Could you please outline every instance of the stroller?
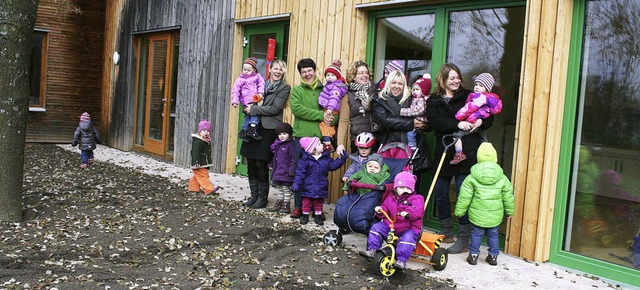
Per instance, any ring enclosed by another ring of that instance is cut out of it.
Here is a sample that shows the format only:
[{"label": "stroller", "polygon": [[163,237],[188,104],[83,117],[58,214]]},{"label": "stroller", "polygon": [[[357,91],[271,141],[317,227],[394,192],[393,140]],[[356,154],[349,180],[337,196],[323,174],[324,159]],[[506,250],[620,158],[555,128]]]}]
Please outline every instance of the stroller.
[{"label": "stroller", "polygon": [[[343,196],[337,201],[334,213],[334,223],[338,226],[338,230],[331,230],[324,235],[323,241],[326,245],[337,246],[342,243],[342,235],[352,232],[368,235],[370,229],[374,221],[374,208],[379,205],[386,196],[382,196],[384,191],[376,190],[374,185],[351,182],[349,194]],[[412,156],[411,151],[406,144],[398,142],[392,142],[381,146],[377,153],[383,157],[385,163],[389,168],[390,175],[389,179],[384,182],[385,185],[390,185],[397,174],[402,171],[410,171],[409,162]],[[354,191],[360,188],[372,189],[371,191],[362,195]]]}]

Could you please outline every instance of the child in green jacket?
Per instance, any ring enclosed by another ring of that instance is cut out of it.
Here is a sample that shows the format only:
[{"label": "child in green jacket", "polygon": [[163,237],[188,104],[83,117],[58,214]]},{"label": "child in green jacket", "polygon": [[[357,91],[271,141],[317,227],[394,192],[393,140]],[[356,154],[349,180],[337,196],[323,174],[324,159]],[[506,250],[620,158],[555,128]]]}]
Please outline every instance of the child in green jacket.
[{"label": "child in green jacket", "polygon": [[[358,183],[368,184],[375,185],[382,185],[389,179],[390,175],[389,169],[387,165],[383,163],[383,158],[378,154],[373,154],[368,157],[367,162],[361,169],[354,174],[349,177],[348,181],[357,180]],[[371,192],[371,189],[365,188],[360,188],[355,191],[362,195],[366,193]],[[343,187],[342,191],[349,191],[349,181]]]},{"label": "child in green jacket", "polygon": [[476,265],[480,249],[481,239],[486,234],[489,254],[485,260],[491,265],[497,265],[498,247],[498,229],[506,212],[507,217],[513,215],[514,203],[513,186],[507,177],[503,174],[503,170],[497,163],[497,153],[491,143],[484,142],[478,147],[477,158],[478,163],[471,167],[470,173],[462,183],[459,196],[455,208],[455,215],[461,217],[468,213],[472,228],[467,260],[469,264]]}]

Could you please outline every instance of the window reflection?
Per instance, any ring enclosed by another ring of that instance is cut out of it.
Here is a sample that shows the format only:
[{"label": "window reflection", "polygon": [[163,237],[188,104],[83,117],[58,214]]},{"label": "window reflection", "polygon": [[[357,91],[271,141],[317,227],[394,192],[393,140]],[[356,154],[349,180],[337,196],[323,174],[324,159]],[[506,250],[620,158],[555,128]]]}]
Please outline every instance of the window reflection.
[{"label": "window reflection", "polygon": [[638,88],[640,81],[640,58],[640,32],[637,28],[640,24],[640,1],[636,0],[620,1],[588,1],[586,8],[576,130],[576,142],[567,228],[564,250],[626,266],[633,267],[633,252],[632,245],[640,230],[640,125],[640,92]]}]

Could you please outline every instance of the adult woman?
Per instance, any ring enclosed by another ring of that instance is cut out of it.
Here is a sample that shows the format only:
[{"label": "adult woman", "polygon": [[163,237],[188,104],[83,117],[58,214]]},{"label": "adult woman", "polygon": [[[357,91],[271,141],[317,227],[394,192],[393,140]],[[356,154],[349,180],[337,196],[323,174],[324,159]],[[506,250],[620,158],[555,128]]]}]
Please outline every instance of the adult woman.
[{"label": "adult woman", "polygon": [[[464,121],[458,121],[455,117],[456,112],[465,105],[467,96],[473,91],[466,89],[462,86],[463,79],[459,68],[454,64],[446,63],[440,69],[436,76],[436,89],[427,102],[427,114],[430,126],[435,130],[436,142],[435,156],[438,161],[445,150],[441,141],[444,135],[451,134],[458,131],[470,131],[474,124]],[[454,234],[449,195],[449,190],[452,178],[455,178],[456,186],[456,195],[458,195],[462,182],[470,172],[471,166],[477,163],[476,152],[483,139],[478,131],[487,129],[493,124],[493,116],[485,119],[478,119],[481,123],[480,130],[471,132],[463,137],[463,151],[467,159],[454,165],[448,163],[453,157],[453,152],[447,152],[447,159],[443,164],[434,188],[435,199],[443,234],[445,235],[445,242],[452,243]],[[459,219],[459,234],[456,243],[447,250],[451,253],[459,253],[468,251],[469,237],[471,228],[467,214]]]},{"label": "adult woman", "polygon": [[288,99],[291,88],[284,80],[286,73],[286,65],[284,61],[280,60],[275,60],[271,62],[269,69],[269,78],[265,85],[264,100],[261,106],[250,105],[246,106],[244,110],[246,114],[260,116],[260,121],[258,132],[263,138],[260,140],[252,140],[249,142],[243,142],[240,153],[248,160],[248,175],[251,195],[244,205],[254,208],[263,208],[267,205],[269,190],[269,169],[267,165],[272,157],[270,146],[276,139],[275,129],[282,121],[282,111]]},{"label": "adult woman", "polygon": [[377,138],[380,144],[386,144],[392,142],[399,142],[406,145],[408,143],[407,132],[414,128],[414,118],[410,117],[404,117],[400,115],[400,109],[409,107],[411,102],[410,99],[411,94],[406,82],[406,78],[401,71],[393,71],[387,76],[384,89],[377,95],[373,99],[373,109],[372,111],[373,119],[380,127]]},{"label": "adult woman", "polygon": [[[349,83],[349,88],[346,96],[342,98],[340,109],[337,136],[337,142],[338,146],[336,150],[337,154],[343,154],[345,150],[345,145],[350,144],[350,152],[356,152],[357,149],[354,143],[356,136],[363,132],[367,132],[374,133],[378,131],[372,120],[370,101],[376,92],[375,85],[370,79],[370,72],[369,67],[364,61],[356,61],[347,68],[346,75],[347,82]],[[350,131],[350,141],[348,137]]]}]

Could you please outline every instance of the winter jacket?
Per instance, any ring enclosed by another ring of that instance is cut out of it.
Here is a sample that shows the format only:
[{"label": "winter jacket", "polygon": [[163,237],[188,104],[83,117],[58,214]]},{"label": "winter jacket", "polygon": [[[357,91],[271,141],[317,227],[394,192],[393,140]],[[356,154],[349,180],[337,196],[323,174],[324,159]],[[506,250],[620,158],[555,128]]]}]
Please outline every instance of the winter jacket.
[{"label": "winter jacket", "polygon": [[283,109],[289,97],[291,87],[287,84],[281,81],[280,80],[276,86],[270,86],[268,82],[263,96],[263,103],[259,106],[251,106],[249,115],[255,115],[260,116],[261,125],[266,129],[275,129],[277,125],[281,123],[283,118]]},{"label": "winter jacket", "polygon": [[271,149],[274,154],[269,167],[272,168],[272,180],[276,182],[283,183],[292,184],[296,168],[296,147],[293,140],[290,138],[284,142],[278,139],[271,145]]},{"label": "winter jacket", "polygon": [[403,108],[409,108],[411,101],[406,101],[402,104],[397,104],[401,97],[389,95],[383,99],[380,94],[373,97],[373,116],[374,122],[380,126],[380,131],[377,136],[379,144],[386,144],[392,142],[400,142],[404,144],[408,144],[407,132],[413,130],[414,126],[414,120],[410,117],[404,117],[400,115],[400,110]]},{"label": "winter jacket", "polygon": [[332,82],[327,82],[324,87],[318,98],[318,102],[321,107],[325,109],[329,109],[333,111],[337,114],[340,108],[341,99],[343,98],[347,91],[347,87],[342,80],[336,80]]},{"label": "winter jacket", "polygon": [[[507,177],[503,174],[503,170],[496,162],[488,161],[476,163],[471,169],[471,173],[462,183],[454,214],[459,217],[463,216],[468,212],[469,219],[471,223],[479,227],[490,228],[500,225],[503,219],[504,214],[511,216],[514,212],[514,203],[513,186]],[[496,154],[494,150],[492,154]]]},{"label": "winter jacket", "polygon": [[232,91],[232,104],[236,105],[239,103],[245,106],[249,104],[254,102],[253,96],[259,93],[263,94],[264,90],[265,82],[264,78],[257,72],[250,75],[247,75],[243,73],[235,80],[234,85]]},{"label": "winter jacket", "polygon": [[[295,117],[293,125],[293,136],[297,138],[300,137],[322,137],[318,124],[324,120],[324,113],[318,104],[318,97],[322,90],[322,84],[318,82],[318,87],[312,88],[307,84],[303,83],[291,89],[290,104],[291,111]],[[334,123],[337,123],[338,118],[335,118]]]},{"label": "winter jacket", "polygon": [[345,163],[347,156],[346,154],[334,160],[331,157],[329,151],[324,151],[319,159],[316,160],[313,156],[306,152],[303,152],[302,156],[298,162],[294,179],[294,182],[291,189],[294,192],[300,193],[302,197],[317,198],[328,198],[329,195],[328,190],[329,182],[328,177],[329,171],[334,171],[340,168]]},{"label": "winter jacket", "polygon": [[344,177],[348,178],[355,173],[360,170],[363,166],[367,162],[370,155],[364,158],[360,157],[359,153],[354,153],[350,155],[349,156],[349,157],[352,161],[351,165],[348,167],[343,176]]},{"label": "winter jacket", "polygon": [[502,103],[498,95],[491,93],[472,93],[468,95],[465,106],[456,112],[456,118],[461,121],[465,120],[471,123],[475,123],[479,119],[483,119],[501,112],[502,108]]},{"label": "winter jacket", "polygon": [[74,136],[72,142],[72,146],[79,145],[79,150],[93,150],[96,148],[96,144],[100,144],[100,138],[98,130],[93,126],[92,122],[88,121],[81,121],[75,131]]},{"label": "winter jacket", "polygon": [[422,122],[427,122],[426,113],[426,102],[430,96],[422,96],[420,97],[413,97],[409,108],[402,108],[400,111],[400,115],[406,117],[413,117],[418,120]]},{"label": "winter jacket", "polygon": [[[350,89],[349,89],[345,97],[342,99],[340,109],[340,115],[337,133],[337,144],[347,145],[351,141],[355,140],[358,134],[364,132],[368,132],[376,134],[379,128],[374,123],[370,108],[365,108],[360,100],[356,98],[355,91]],[[371,82],[369,84],[368,94],[372,97],[376,94],[375,84]]]},{"label": "winter jacket", "polygon": [[[435,129],[436,143],[436,147],[434,153],[435,160],[440,160],[444,149],[441,138],[445,135],[460,131],[458,124],[460,121],[455,118],[455,113],[465,105],[466,97],[471,91],[462,89],[456,92],[448,103],[439,95],[432,95],[427,101],[427,114],[430,128]],[[445,177],[450,177],[462,174],[468,174],[472,165],[477,164],[476,154],[477,149],[483,141],[479,131],[489,129],[493,123],[493,114],[487,118],[482,119],[483,123],[479,130],[462,138],[463,144],[463,151],[467,159],[455,165],[449,164],[453,157],[455,152],[454,146],[450,147],[441,169],[440,176]],[[452,140],[446,140],[447,144]]]},{"label": "winter jacket", "polygon": [[[377,173],[368,173],[366,167],[366,162],[365,165],[362,165],[361,169],[351,176],[348,180],[357,180],[359,183],[377,185],[381,185],[385,183],[391,176],[387,164],[382,164],[381,171]],[[364,194],[373,190],[365,188],[360,188],[356,190],[359,194]],[[342,189],[343,190],[350,190],[346,182]]]},{"label": "winter jacket", "polygon": [[208,167],[208,166],[212,165],[212,159],[211,155],[212,151],[210,142],[206,141],[200,135],[196,134],[192,134],[191,165],[192,166]]},{"label": "winter jacket", "polygon": [[[408,219],[398,216],[396,220],[395,227],[396,232],[399,236],[410,229],[420,233],[422,229],[424,212],[424,197],[416,192],[409,194],[404,194],[400,196],[394,193],[387,196],[383,201],[380,207],[393,219],[395,215],[403,211],[407,212],[410,215]],[[377,212],[376,217],[381,218],[387,226],[390,226],[390,221],[385,218],[383,214]]]}]

